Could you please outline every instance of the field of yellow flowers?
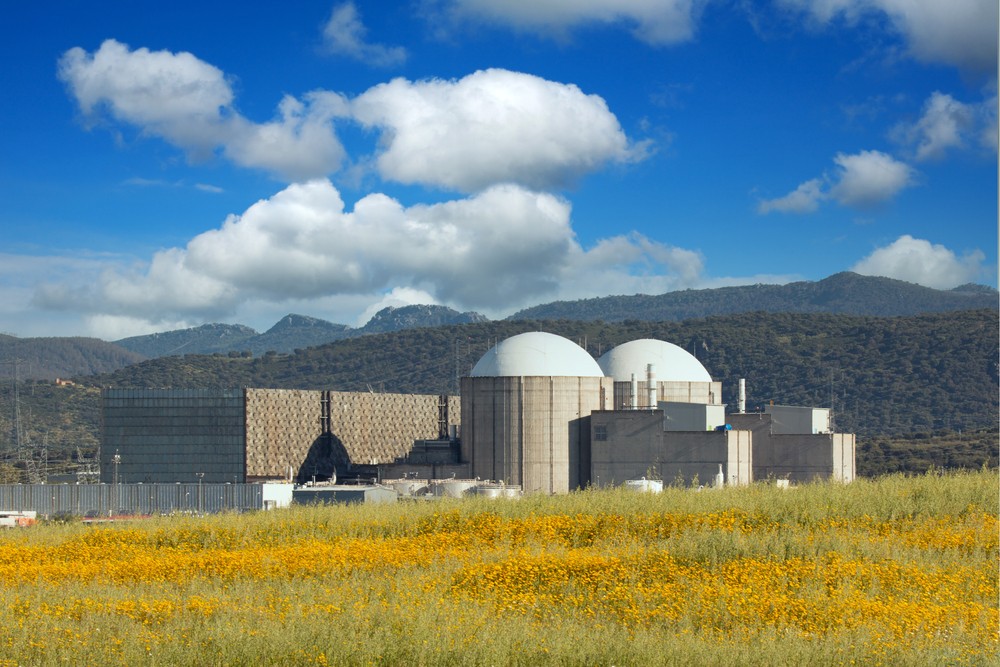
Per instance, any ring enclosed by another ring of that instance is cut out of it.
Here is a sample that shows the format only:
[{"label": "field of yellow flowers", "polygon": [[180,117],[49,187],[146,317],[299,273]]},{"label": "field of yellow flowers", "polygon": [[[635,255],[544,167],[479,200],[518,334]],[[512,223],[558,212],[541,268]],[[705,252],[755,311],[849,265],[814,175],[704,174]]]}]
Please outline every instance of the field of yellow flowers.
[{"label": "field of yellow flowers", "polygon": [[257,514],[167,518],[99,526],[48,524],[0,535],[0,665],[90,664],[153,665],[413,664],[417,665],[876,664],[995,664],[998,651],[998,480],[996,471],[859,480],[848,486],[820,482],[784,491],[767,484],[710,491],[668,489],[659,495],[590,490],[559,497],[402,503],[389,506],[306,507]]}]

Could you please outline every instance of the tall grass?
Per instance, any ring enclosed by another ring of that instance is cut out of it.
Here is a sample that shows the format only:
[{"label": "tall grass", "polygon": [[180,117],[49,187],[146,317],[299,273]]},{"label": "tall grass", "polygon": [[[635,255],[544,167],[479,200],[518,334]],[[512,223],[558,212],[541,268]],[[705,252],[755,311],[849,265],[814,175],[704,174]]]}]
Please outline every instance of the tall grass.
[{"label": "tall grass", "polygon": [[517,501],[476,499],[367,506],[302,507],[258,514],[171,518],[101,526],[47,525],[0,535],[0,664],[232,664],[600,665],[809,664],[995,664],[998,647],[998,480],[995,472],[861,479],[849,485],[818,483],[785,490],[766,485],[698,492],[673,488],[655,495],[596,489],[557,497],[530,496]]}]

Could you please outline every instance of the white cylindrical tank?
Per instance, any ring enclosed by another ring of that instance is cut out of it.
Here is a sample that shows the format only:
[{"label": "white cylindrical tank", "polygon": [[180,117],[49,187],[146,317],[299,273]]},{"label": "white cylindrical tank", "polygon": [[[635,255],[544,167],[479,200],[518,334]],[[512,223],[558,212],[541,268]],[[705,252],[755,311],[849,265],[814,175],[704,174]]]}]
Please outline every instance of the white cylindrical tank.
[{"label": "white cylindrical tank", "polygon": [[466,479],[468,480],[452,479],[434,480],[432,483],[433,495],[439,497],[449,497],[458,498],[464,495],[479,484],[478,480]]},{"label": "white cylindrical tank", "polygon": [[382,484],[395,490],[400,497],[412,497],[424,494],[428,492],[428,481],[417,479],[398,479],[394,480],[383,480]]},{"label": "white cylindrical tank", "polygon": [[491,498],[499,498],[503,496],[503,485],[499,484],[487,483],[485,484],[479,484],[473,487],[475,495]]},{"label": "white cylindrical tank", "polygon": [[629,480],[625,482],[625,488],[632,491],[639,492],[657,493],[662,492],[663,486],[662,480],[651,480],[643,477],[643,478],[636,480]]}]

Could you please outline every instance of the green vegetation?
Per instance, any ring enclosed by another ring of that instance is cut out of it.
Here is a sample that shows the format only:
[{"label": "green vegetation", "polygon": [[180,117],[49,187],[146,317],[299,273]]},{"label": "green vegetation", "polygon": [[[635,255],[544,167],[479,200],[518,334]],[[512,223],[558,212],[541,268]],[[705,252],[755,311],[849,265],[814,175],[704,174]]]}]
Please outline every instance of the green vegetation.
[{"label": "green vegetation", "polygon": [[0,334],[0,380],[9,382],[15,376],[21,379],[53,379],[98,373],[106,373],[143,360],[144,356],[98,339],[76,337],[54,338],[21,338]]},{"label": "green vegetation", "polygon": [[196,356],[154,359],[111,374],[79,379],[95,386],[177,387],[242,386],[420,393],[457,393],[456,376],[466,373],[494,342],[524,331],[545,330],[577,341],[596,357],[617,344],[639,338],[656,338],[672,342],[695,354],[715,379],[723,381],[723,401],[735,407],[738,378],[747,378],[750,409],[767,404],[833,406],[838,429],[863,435],[899,435],[940,430],[954,431],[995,427],[998,411],[998,351],[1000,335],[996,312],[968,311],[954,313],[888,318],[854,316],[751,313],[677,322],[647,322],[505,321],[407,330],[343,341],[290,354],[267,354],[262,357]]},{"label": "green vegetation", "polygon": [[0,622],[11,631],[0,642],[1,664],[460,665],[694,665],[739,663],[743,665],[945,664],[992,665],[1000,648],[997,605],[998,521],[995,473],[894,476],[846,485],[816,483],[785,490],[765,484],[703,492],[671,488],[658,495],[594,489],[557,497],[533,496],[514,501],[472,499],[386,505],[306,507],[244,515],[163,518],[102,526],[56,523],[0,534]]},{"label": "green vegetation", "polygon": [[[679,322],[547,322],[505,321],[413,329],[352,339],[285,354],[164,357],[136,364],[110,374],[80,377],[76,387],[56,387],[44,382],[25,382],[20,387],[22,420],[29,443],[48,445],[51,460],[72,457],[79,446],[91,457],[99,438],[99,387],[266,387],[414,393],[456,393],[456,375],[465,374],[496,341],[524,331],[545,330],[580,342],[596,357],[617,344],[639,338],[666,339],[696,354],[715,379],[723,381],[723,401],[735,407],[738,378],[747,378],[750,410],[772,401],[779,404],[833,406],[837,429],[859,435],[858,471],[863,475],[924,471],[931,467],[976,469],[997,463],[998,365],[1000,334],[996,313],[988,310],[889,318],[840,315],[742,314]],[[0,385],[0,435],[5,445],[11,432],[12,387]]]},{"label": "green vegetation", "polygon": [[893,316],[975,309],[998,309],[997,291],[981,285],[966,285],[950,290],[938,290],[889,278],[865,276],[849,272],[842,272],[816,282],[806,281],[780,285],[754,285],[709,289],[676,291],[657,295],[612,296],[573,301],[555,302],[532,307],[515,314],[509,319],[562,319],[622,321],[628,319],[639,319],[651,321],[677,321],[694,318],[758,311],[774,313],[834,313],[860,315]]}]

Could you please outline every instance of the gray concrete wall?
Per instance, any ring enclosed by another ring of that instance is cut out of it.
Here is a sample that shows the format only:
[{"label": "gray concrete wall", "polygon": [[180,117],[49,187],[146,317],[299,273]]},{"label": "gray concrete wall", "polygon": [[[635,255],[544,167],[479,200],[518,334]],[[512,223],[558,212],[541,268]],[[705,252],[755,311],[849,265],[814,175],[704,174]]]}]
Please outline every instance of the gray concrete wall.
[{"label": "gray concrete wall", "polygon": [[690,485],[696,478],[699,484],[708,485],[713,484],[721,463],[728,482],[746,483],[750,480],[751,460],[751,434],[747,432],[724,431],[714,432],[664,432],[663,427],[663,413],[659,411],[611,411],[591,413],[591,483],[597,486],[619,485],[630,479],[660,477],[667,484],[678,482]]},{"label": "gray concrete wall", "polygon": [[803,483],[821,479],[827,479],[833,477],[834,436],[830,434],[809,435],[773,434],[770,439],[769,465],[758,473],[757,479],[772,477],[779,479],[788,479],[793,482]]},{"label": "gray concrete wall", "polygon": [[472,476],[522,486],[525,492],[563,493],[584,485],[589,472],[590,432],[588,417],[592,411],[610,403],[613,395],[613,384],[611,378],[569,377],[468,377],[462,379],[462,458],[470,464]]},{"label": "gray concrete wall", "polygon": [[833,468],[832,479],[847,483],[853,481],[856,475],[856,438],[854,434],[834,433],[833,438]]},{"label": "gray concrete wall", "polygon": [[725,406],[694,403],[659,401],[658,408],[664,412],[664,431],[707,431],[726,424]]}]

